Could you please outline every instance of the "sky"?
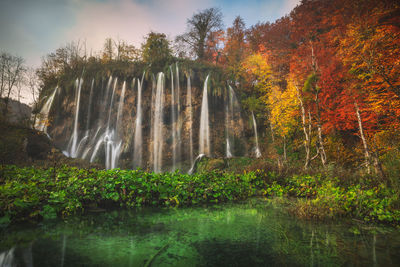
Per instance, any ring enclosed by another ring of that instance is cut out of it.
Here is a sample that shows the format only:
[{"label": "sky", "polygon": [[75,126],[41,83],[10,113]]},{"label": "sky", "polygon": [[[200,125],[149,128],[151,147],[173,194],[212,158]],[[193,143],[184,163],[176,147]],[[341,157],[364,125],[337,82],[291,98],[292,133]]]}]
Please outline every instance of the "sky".
[{"label": "sky", "polygon": [[0,51],[4,51],[21,56],[25,59],[26,65],[34,67],[38,67],[43,56],[72,41],[86,42],[87,51],[97,51],[102,48],[105,38],[110,37],[117,40],[123,40],[138,47],[143,42],[143,38],[148,32],[152,31],[165,33],[172,41],[175,36],[184,32],[186,28],[186,20],[196,12],[211,7],[217,7],[221,9],[225,27],[229,27],[238,14],[243,18],[247,27],[260,22],[272,22],[289,13],[301,0],[167,0],[0,0]]}]

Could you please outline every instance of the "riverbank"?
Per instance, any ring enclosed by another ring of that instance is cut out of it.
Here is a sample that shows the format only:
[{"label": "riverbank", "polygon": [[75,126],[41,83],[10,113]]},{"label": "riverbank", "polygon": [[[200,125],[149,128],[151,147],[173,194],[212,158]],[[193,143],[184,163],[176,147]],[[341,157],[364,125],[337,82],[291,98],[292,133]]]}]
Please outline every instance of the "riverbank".
[{"label": "riverbank", "polygon": [[186,206],[242,200],[252,197],[286,197],[294,199],[289,206],[290,211],[298,217],[307,219],[330,220],[347,217],[371,223],[381,223],[399,226],[400,220],[399,197],[395,190],[380,183],[366,180],[361,184],[344,183],[338,178],[331,178],[320,175],[293,175],[283,178],[274,173],[259,170],[237,174],[218,171],[204,172],[192,175],[177,173],[149,173],[139,170],[125,170],[115,169],[111,170],[81,169],[70,167],[51,168],[17,167],[13,165],[1,165],[0,170],[0,223],[7,224],[13,222],[31,220],[37,221],[45,218],[64,217],[87,210],[105,209],[111,207],[162,206]]}]

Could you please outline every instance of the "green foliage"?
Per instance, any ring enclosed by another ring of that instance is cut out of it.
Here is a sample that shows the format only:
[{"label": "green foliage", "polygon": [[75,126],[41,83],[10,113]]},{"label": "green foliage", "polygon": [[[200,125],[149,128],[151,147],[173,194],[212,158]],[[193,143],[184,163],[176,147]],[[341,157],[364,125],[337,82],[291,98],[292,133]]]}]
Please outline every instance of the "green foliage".
[{"label": "green foliage", "polygon": [[294,176],[289,181],[286,190],[292,195],[298,197],[307,197],[297,202],[294,208],[293,212],[301,217],[320,219],[332,219],[340,217],[349,216],[363,220],[367,222],[379,222],[399,225],[400,221],[399,197],[395,190],[387,187],[383,184],[373,185],[352,185],[346,186],[340,185],[339,179],[327,179],[323,180],[321,177],[303,176]]},{"label": "green foliage", "polygon": [[8,216],[14,220],[22,220],[39,217],[52,218],[56,215],[65,216],[93,207],[120,206],[124,207],[147,206],[167,206],[190,205],[206,203],[217,203],[227,201],[242,200],[252,196],[260,195],[260,191],[265,185],[260,177],[252,172],[240,175],[230,173],[210,172],[192,175],[182,174],[178,172],[157,174],[149,173],[139,170],[121,170],[117,169],[109,170],[81,169],[68,167],[43,169],[36,169],[32,167],[20,168],[10,165],[0,166],[0,175],[3,179],[0,188],[0,217]]},{"label": "green foliage", "polygon": [[145,41],[142,46],[142,56],[145,63],[151,64],[153,70],[159,71],[166,65],[167,65],[172,58],[172,52],[170,48],[170,44],[166,37],[166,35],[161,33],[150,32],[147,36]]},{"label": "green foliage", "polygon": [[50,219],[56,216],[66,216],[92,208],[116,206],[126,207],[149,206],[184,206],[242,200],[256,196],[279,197],[285,196],[298,198],[292,212],[301,217],[319,219],[336,218],[346,216],[361,219],[367,222],[387,223],[396,225],[400,223],[399,197],[395,190],[381,184],[372,183],[343,185],[338,178],[329,179],[320,175],[299,175],[290,176],[284,179],[279,177],[276,173],[259,170],[239,174],[211,170],[193,175],[182,174],[178,172],[157,174],[149,173],[139,170],[123,170],[117,169],[109,170],[81,169],[69,167],[39,169],[31,167],[21,168],[11,165],[2,165],[0,169],[0,224],[4,222],[41,218]]},{"label": "green foliage", "polygon": [[307,78],[304,84],[303,91],[306,92],[314,91],[314,86],[316,91],[318,91],[318,87],[316,85],[319,79],[319,76],[315,73],[311,73]]},{"label": "green foliage", "polygon": [[255,96],[250,96],[242,101],[242,104],[244,108],[250,111],[256,112],[260,112],[260,113],[265,110],[265,106],[263,102],[260,98],[256,98]]}]

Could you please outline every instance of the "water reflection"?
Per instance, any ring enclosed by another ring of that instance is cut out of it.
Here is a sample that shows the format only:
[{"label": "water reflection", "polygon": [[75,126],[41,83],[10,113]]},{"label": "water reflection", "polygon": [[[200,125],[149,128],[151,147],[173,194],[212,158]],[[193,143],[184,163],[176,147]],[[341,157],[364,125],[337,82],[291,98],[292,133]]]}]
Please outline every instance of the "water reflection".
[{"label": "water reflection", "polygon": [[164,209],[147,208],[128,211],[114,211],[102,213],[89,213],[85,216],[69,218],[65,222],[56,220],[43,222],[40,226],[21,225],[2,230],[0,245],[0,266],[267,266],[325,266],[340,265],[363,266],[400,266],[400,236],[399,231],[392,228],[382,228],[366,229],[365,226],[334,223],[328,224],[300,221],[288,215],[268,202],[253,200],[247,203],[192,208]]}]

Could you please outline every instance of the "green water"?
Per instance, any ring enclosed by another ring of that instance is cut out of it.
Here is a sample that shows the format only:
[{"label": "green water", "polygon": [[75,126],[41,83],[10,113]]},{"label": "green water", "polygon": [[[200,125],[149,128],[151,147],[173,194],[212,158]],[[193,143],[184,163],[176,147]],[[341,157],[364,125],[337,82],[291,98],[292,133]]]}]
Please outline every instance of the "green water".
[{"label": "green water", "polygon": [[82,216],[69,218],[65,221],[57,220],[50,220],[37,225],[19,225],[1,229],[0,254],[0,266],[191,266],[350,266],[400,266],[400,231],[393,228],[378,228],[369,226],[345,223],[315,223],[299,220],[285,213],[282,209],[262,200],[252,200],[245,203],[188,208],[164,209],[144,208],[140,209],[89,213]]}]

